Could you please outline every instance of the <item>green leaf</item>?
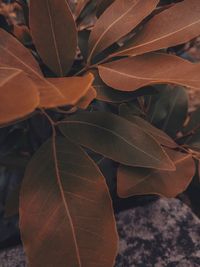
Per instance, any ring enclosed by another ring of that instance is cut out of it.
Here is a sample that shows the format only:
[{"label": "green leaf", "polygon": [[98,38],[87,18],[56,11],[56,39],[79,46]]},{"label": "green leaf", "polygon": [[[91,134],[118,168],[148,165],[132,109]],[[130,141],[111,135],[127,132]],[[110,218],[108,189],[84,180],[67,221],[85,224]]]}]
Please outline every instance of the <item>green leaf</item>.
[{"label": "green leaf", "polygon": [[66,120],[60,123],[59,127],[62,133],[73,141],[109,158],[126,165],[135,166],[155,168],[169,170],[174,169],[174,166],[166,154],[159,145],[152,137],[141,129],[124,119],[116,115],[104,112],[86,112],[68,117]]},{"label": "green leaf", "polygon": [[59,137],[55,139],[47,141],[36,153],[30,163],[26,171],[22,186],[20,198],[20,224],[21,236],[30,266],[36,267],[41,266],[54,266],[58,267],[69,266],[97,266],[108,267],[113,266],[115,257],[117,252],[117,236],[112,206],[108,190],[104,179],[101,173],[95,164],[82,149],[63,137]]},{"label": "green leaf", "polygon": [[177,144],[163,131],[155,127],[148,122],[141,118],[137,116],[135,116],[125,110],[123,104],[120,109],[120,115],[125,118],[144,131],[153,136],[158,143],[167,147],[176,148],[177,146]]},{"label": "green leaf", "polygon": [[154,194],[167,197],[175,197],[186,189],[190,183],[195,173],[195,165],[191,155],[182,153],[175,151],[171,150],[167,150],[168,154],[173,161],[176,167],[176,171],[166,171],[156,170],[144,168],[137,168],[129,167],[122,165],[118,168],[117,183],[117,190],[120,197],[124,198],[136,195],[147,195]]},{"label": "green leaf", "polygon": [[188,97],[186,91],[183,87],[161,86],[159,94],[151,97],[150,107],[147,113],[149,118],[149,121],[154,124],[159,128],[166,132],[169,136],[175,137],[177,133],[181,128],[187,116],[188,106]]}]

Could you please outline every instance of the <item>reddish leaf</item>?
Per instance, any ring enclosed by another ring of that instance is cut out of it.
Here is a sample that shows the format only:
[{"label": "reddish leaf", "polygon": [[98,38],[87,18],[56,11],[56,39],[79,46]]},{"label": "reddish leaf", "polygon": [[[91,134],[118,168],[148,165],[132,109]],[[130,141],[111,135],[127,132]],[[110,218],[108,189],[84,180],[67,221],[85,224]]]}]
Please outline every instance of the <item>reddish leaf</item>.
[{"label": "reddish leaf", "polygon": [[66,266],[109,267],[113,266],[117,250],[117,235],[111,201],[107,187],[104,178],[98,168],[82,149],[66,139],[59,137],[45,143],[34,156],[29,165],[26,171],[22,186],[20,198],[20,225],[21,235],[25,250],[28,257],[29,265],[33,267],[44,266],[52,266],[61,267]]},{"label": "reddish leaf", "polygon": [[121,165],[119,168],[117,178],[117,188],[119,196],[123,198],[128,197],[135,195],[139,195],[154,194],[163,196],[168,197],[175,197],[179,194],[183,192],[187,187],[191,181],[195,173],[195,165],[191,155],[182,153],[175,151],[171,150],[167,150],[170,157],[173,161],[176,167],[176,171],[164,171],[156,170],[141,168],[134,168]]},{"label": "reddish leaf", "polygon": [[0,124],[4,124],[15,120],[23,117],[35,110],[39,103],[39,96],[38,91],[36,87],[32,81],[28,78],[24,72],[18,69],[13,69],[5,67],[0,67],[0,97],[1,101],[0,110]]},{"label": "reddish leaf", "polygon": [[88,62],[90,62],[93,57],[104,50],[124,36],[137,26],[144,18],[154,10],[159,1],[157,0],[145,0],[141,1],[137,0],[130,1],[122,0],[116,0],[103,14],[96,23],[91,33],[89,40],[89,51]]},{"label": "reddish leaf", "polygon": [[176,56],[166,54],[158,53],[151,53],[145,55],[122,59],[104,64],[99,66],[99,73],[103,81],[109,86],[118,90],[133,91],[147,85],[169,83],[181,85],[194,88],[200,88],[200,78],[199,74],[200,70],[200,65],[191,63],[187,61]]},{"label": "reddish leaf", "polygon": [[30,0],[30,23],[31,31],[34,43],[39,53],[45,64],[46,64],[59,76],[64,76],[68,72],[71,67],[74,60],[76,54],[77,44],[77,35],[76,26],[72,15],[70,9],[66,0],[48,0],[44,1],[38,0]]},{"label": "reddish leaf", "polygon": [[132,55],[137,55],[152,51],[159,50],[163,48],[166,48],[180,44],[185,43],[194,38],[200,35],[200,4],[199,0],[185,0],[181,2],[176,4],[170,8],[153,17],[136,36],[135,36],[124,46],[117,52],[113,54],[113,56]]}]

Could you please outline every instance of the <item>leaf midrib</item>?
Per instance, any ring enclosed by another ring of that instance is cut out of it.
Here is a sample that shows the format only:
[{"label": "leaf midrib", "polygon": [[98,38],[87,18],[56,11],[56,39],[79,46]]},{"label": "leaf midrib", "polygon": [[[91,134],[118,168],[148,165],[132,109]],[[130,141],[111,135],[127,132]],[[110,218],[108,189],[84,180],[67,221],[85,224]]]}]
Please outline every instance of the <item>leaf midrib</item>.
[{"label": "leaf midrib", "polygon": [[60,74],[63,76],[62,64],[61,64],[58,48],[57,46],[56,37],[53,25],[53,21],[51,13],[51,9],[50,7],[49,0],[46,0],[47,8],[50,24],[50,28],[52,33],[53,43],[55,48],[55,52],[58,64],[59,70],[60,70]]},{"label": "leaf midrib", "polygon": [[57,150],[56,146],[56,142],[55,137],[56,139],[55,131],[53,134],[52,142],[53,152],[53,156],[55,165],[56,177],[58,185],[61,195],[62,200],[65,208],[71,229],[75,247],[77,258],[78,263],[79,267],[83,267],[82,266],[79,249],[77,241],[76,233],[75,233],[73,220],[70,213],[69,208],[69,207],[65,198],[65,194],[63,190],[63,186],[62,183],[59,169],[58,165]]},{"label": "leaf midrib", "polygon": [[[107,128],[92,123],[79,121],[78,120],[76,121],[64,121],[64,123],[75,123],[75,124],[79,123],[84,125],[88,125],[94,127],[96,127],[102,130],[104,130],[111,133],[120,139],[121,139],[126,143],[137,150],[138,150],[144,154],[155,160],[159,162],[163,162],[161,161],[157,158],[154,157],[146,152],[142,150],[138,147],[137,146],[132,144],[127,140],[120,135],[113,131]],[[145,131],[144,134],[149,135],[150,138],[157,144],[155,140],[148,134]],[[164,155],[164,151],[161,149],[163,152]],[[63,123],[62,121],[61,123]],[[137,128],[139,128],[138,126]]]},{"label": "leaf midrib", "polygon": [[127,11],[120,16],[114,21],[113,20],[113,24],[112,22],[109,27],[107,27],[105,31],[102,33],[93,47],[88,57],[88,61],[90,61],[95,50],[102,39],[105,35],[113,26],[114,25],[119,21],[130,12],[130,10],[134,8],[138,3],[138,0],[137,0],[134,5],[130,7]]},{"label": "leaf midrib", "polygon": [[[134,50],[147,45],[154,43],[163,39],[165,39],[172,35],[174,35],[181,32],[182,31],[183,31],[188,28],[196,24],[200,23],[200,20],[198,20],[194,22],[188,25],[187,25],[176,31],[174,31],[165,35],[163,35],[158,38],[156,38],[150,41],[148,41],[145,43],[140,44],[135,46],[134,45],[131,47],[120,51],[112,54],[112,56],[116,55],[120,55],[120,54]],[[131,55],[135,55],[137,54],[133,54]]]}]

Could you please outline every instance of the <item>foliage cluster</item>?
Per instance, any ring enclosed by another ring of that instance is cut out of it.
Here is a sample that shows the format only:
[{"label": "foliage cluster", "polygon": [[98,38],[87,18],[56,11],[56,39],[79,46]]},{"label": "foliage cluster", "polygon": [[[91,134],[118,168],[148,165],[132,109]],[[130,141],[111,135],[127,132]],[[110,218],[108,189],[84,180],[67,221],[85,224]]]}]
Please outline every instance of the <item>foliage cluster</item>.
[{"label": "foliage cluster", "polygon": [[186,87],[200,88],[200,65],[192,63],[169,52],[168,48],[180,45],[191,40],[200,34],[200,0],[185,0],[163,6],[158,0],[79,0],[76,6],[71,8],[65,0],[31,0],[29,6],[23,1],[14,1],[21,19],[20,23],[15,19],[11,19],[2,1],[0,13],[4,20],[0,33],[0,101],[1,145],[7,142],[9,136],[15,134],[17,129],[20,133],[10,148],[0,159],[1,165],[25,168],[25,173],[20,192],[20,224],[21,236],[30,266],[97,266],[108,267],[113,266],[117,252],[118,239],[110,194],[100,165],[108,158],[117,164],[117,194],[122,198],[138,195],[149,195],[154,194],[169,197],[175,197],[187,188],[198,169],[200,154],[200,113],[199,109],[188,117],[188,100]]}]

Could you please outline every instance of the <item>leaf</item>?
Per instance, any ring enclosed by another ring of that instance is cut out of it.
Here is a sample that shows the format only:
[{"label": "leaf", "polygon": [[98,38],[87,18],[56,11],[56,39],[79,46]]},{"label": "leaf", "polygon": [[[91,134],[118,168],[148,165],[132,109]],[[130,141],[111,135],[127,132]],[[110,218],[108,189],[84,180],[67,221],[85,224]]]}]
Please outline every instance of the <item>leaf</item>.
[{"label": "leaf", "polygon": [[120,197],[124,198],[129,197],[135,195],[145,195],[154,194],[167,197],[175,197],[186,189],[190,183],[195,173],[195,165],[191,155],[182,153],[175,151],[171,150],[167,150],[168,154],[174,163],[176,167],[176,171],[163,171],[150,169],[140,168],[134,168],[121,165],[119,168],[117,178],[117,190]]},{"label": "leaf", "polygon": [[154,10],[159,1],[157,0],[143,0],[142,2],[138,0],[129,1],[123,0],[117,0],[112,4],[111,4],[99,19],[92,30],[89,40],[89,49],[88,62],[90,62],[93,57],[107,48],[122,37],[129,33],[133,29],[148,15]]},{"label": "leaf", "polygon": [[6,66],[23,70],[28,76],[30,78],[36,83],[39,88],[39,91],[43,87],[49,87],[49,91],[55,94],[58,93],[56,88],[44,78],[42,73],[37,62],[31,54],[29,50],[24,47],[19,41],[10,34],[5,31],[1,29],[0,30],[0,64]]},{"label": "leaf", "polygon": [[153,51],[178,45],[187,42],[196,37],[200,35],[200,5],[199,0],[185,0],[179,3],[178,3],[155,16],[151,20],[147,22],[143,29],[118,51],[111,56],[134,55],[138,55]]},{"label": "leaf", "polygon": [[34,111],[38,105],[39,101],[39,95],[36,87],[32,81],[26,76],[24,72],[18,69],[14,69],[5,67],[0,67],[0,97],[1,101],[0,110],[0,124],[4,124],[15,120],[21,118]]},{"label": "leaf", "polygon": [[164,131],[168,134],[173,137],[180,131],[186,119],[188,110],[188,97],[185,89],[181,87],[164,86],[160,87],[160,91],[158,95],[152,96],[150,105],[147,113],[148,115],[149,121]]},{"label": "leaf", "polygon": [[148,122],[141,118],[137,116],[135,116],[128,112],[127,111],[126,106],[124,110],[124,106],[123,103],[120,107],[120,115],[122,116],[144,131],[153,136],[158,143],[167,147],[174,148],[178,147],[177,146],[177,144],[163,131],[155,127]]},{"label": "leaf", "polygon": [[88,74],[82,77],[78,77],[50,78],[47,80],[49,84],[53,86],[54,90],[52,90],[48,84],[40,89],[40,107],[49,108],[60,106],[69,105],[76,105],[83,97],[87,97],[89,91],[90,95],[90,96],[88,101],[86,101],[87,103],[91,101],[95,96],[94,91],[92,95],[91,94],[91,87],[93,80],[94,79],[92,74],[88,72]]},{"label": "leaf", "polygon": [[86,109],[89,105],[96,97],[96,90],[92,87],[94,86],[91,86],[88,91],[86,95],[81,98],[76,105],[78,107],[82,109]]},{"label": "leaf", "polygon": [[176,56],[162,53],[151,53],[145,55],[122,59],[104,64],[98,67],[100,76],[105,83],[109,86],[115,89],[123,91],[133,91],[148,85],[169,83],[181,85],[193,88],[200,88],[200,79],[199,75],[200,69],[200,65],[191,63],[187,61]]},{"label": "leaf", "polygon": [[90,2],[92,0],[79,0],[76,5],[75,12],[75,16],[78,18],[84,9]]},{"label": "leaf", "polygon": [[103,82],[99,76],[98,71],[94,70],[91,71],[95,78],[93,85],[97,92],[97,94],[96,98],[99,100],[112,103],[119,103],[131,101],[137,97],[135,93],[131,92],[123,92],[117,91],[108,86]]},{"label": "leaf", "polygon": [[104,12],[115,0],[97,0],[96,14],[98,18],[99,17],[104,13]]},{"label": "leaf", "polygon": [[117,252],[117,235],[111,201],[105,181],[101,173],[95,164],[82,149],[64,138],[60,137],[46,142],[33,157],[26,171],[22,186],[20,201],[20,225],[21,235],[30,266],[36,267],[41,266],[85,266],[89,267],[96,266],[108,267],[113,266],[115,257]]},{"label": "leaf", "polygon": [[24,47],[19,41],[10,34],[0,28],[0,62],[1,64],[15,68],[21,69],[25,72],[26,72],[29,77],[35,80],[40,79],[38,78],[42,76],[42,73],[37,62],[31,54],[29,50]]},{"label": "leaf", "polygon": [[66,0],[48,0],[44,1],[36,0],[30,0],[30,26],[33,39],[36,48],[45,64],[53,71],[59,76],[64,76],[70,69],[73,63],[76,54],[77,44],[77,35],[76,26],[74,21],[73,16]]},{"label": "leaf", "polygon": [[59,127],[62,133],[73,141],[86,147],[98,153],[115,161],[122,163],[126,165],[146,167],[171,170],[174,166],[165,153],[153,138],[142,130],[126,120],[116,115],[104,112],[85,112],[79,114],[70,116],[64,121],[59,123]]},{"label": "leaf", "polygon": [[93,81],[93,77],[92,74],[85,75],[84,77],[78,77],[52,78],[46,79],[43,77],[38,65],[31,53],[11,35],[4,31],[0,29],[0,65],[6,65],[23,70],[34,82],[36,84],[40,94],[40,102],[39,106],[45,108],[50,108],[65,105],[72,105],[77,103],[84,95],[89,89]]}]

